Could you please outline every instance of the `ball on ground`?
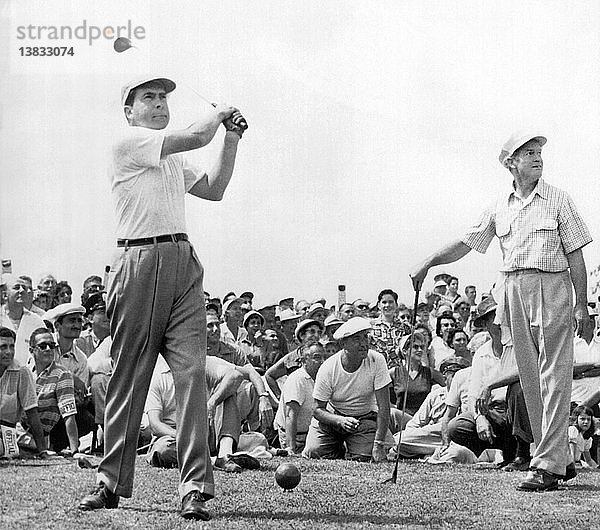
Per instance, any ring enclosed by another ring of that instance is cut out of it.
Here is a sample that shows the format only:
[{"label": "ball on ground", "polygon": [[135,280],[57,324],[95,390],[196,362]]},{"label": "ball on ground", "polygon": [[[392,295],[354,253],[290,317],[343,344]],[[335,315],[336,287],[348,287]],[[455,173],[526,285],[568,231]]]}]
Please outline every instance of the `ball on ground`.
[{"label": "ball on ground", "polygon": [[277,469],[275,473],[275,479],[277,484],[282,488],[287,491],[294,489],[300,482],[301,478],[301,474],[299,469],[295,465],[291,463],[282,463]]}]

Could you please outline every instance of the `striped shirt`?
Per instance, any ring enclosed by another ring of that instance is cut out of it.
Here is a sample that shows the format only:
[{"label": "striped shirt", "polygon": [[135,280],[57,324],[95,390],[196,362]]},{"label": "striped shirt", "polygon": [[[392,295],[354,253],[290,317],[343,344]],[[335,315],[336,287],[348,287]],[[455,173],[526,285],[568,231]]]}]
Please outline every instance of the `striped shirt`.
[{"label": "striped shirt", "polygon": [[588,228],[580,216],[570,196],[566,193],[540,179],[531,194],[525,199],[518,196],[514,189],[504,194],[491,206],[484,211],[478,223],[469,229],[461,240],[472,249],[485,253],[495,234],[499,239],[504,263],[501,270],[506,272],[524,269],[538,269],[545,272],[562,272],[568,268],[567,254],[579,249],[592,241]]},{"label": "striped shirt", "polygon": [[27,411],[37,406],[38,402],[34,380],[30,370],[24,366],[20,366],[14,359],[0,378],[0,421],[15,425],[20,419],[23,411]]},{"label": "striped shirt", "polygon": [[38,407],[41,422],[45,433],[49,433],[54,427],[61,417],[66,418],[76,414],[76,409],[74,393],[73,377],[71,373],[63,367],[53,362],[49,366],[38,375],[36,381],[36,387],[38,398]]}]

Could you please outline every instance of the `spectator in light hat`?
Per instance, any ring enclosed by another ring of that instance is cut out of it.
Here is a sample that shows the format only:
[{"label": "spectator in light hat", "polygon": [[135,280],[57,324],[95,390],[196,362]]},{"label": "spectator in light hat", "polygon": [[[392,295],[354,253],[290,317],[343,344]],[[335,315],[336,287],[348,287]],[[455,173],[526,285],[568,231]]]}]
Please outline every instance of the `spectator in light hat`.
[{"label": "spectator in light hat", "polygon": [[294,349],[300,344],[296,341],[295,334],[295,328],[300,318],[300,315],[296,314],[293,310],[286,308],[280,312],[279,317],[282,332],[286,340],[289,351]]},{"label": "spectator in light hat", "polygon": [[320,302],[316,302],[311,305],[306,314],[308,319],[316,320],[323,323],[328,314],[328,312]]},{"label": "spectator in light hat", "polygon": [[316,405],[303,453],[304,458],[343,458],[362,461],[384,461],[386,456],[385,439],[389,426],[390,411],[389,386],[391,381],[385,359],[382,354],[369,349],[369,331],[371,327],[369,321],[361,317],[353,317],[338,328],[334,335],[335,339],[339,341],[342,349],[324,362],[317,373],[313,394]]},{"label": "spectator in light hat", "polygon": [[[290,352],[268,369],[265,374],[265,379],[278,403],[281,394],[281,390],[278,381],[282,377],[290,374],[302,366],[300,347]],[[323,324],[316,320],[306,319],[300,321],[297,325],[295,331],[295,336],[296,340],[301,346],[318,342],[321,337],[324,330]]]}]

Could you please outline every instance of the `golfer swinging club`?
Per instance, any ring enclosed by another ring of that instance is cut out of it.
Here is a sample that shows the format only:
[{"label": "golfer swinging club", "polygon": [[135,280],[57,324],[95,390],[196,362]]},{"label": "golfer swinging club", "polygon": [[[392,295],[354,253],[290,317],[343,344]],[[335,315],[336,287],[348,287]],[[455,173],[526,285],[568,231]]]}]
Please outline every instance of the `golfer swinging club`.
[{"label": "golfer swinging club", "polygon": [[[573,362],[574,322],[579,334],[589,317],[587,306],[587,274],[582,248],[591,241],[591,237],[570,196],[563,191],[547,183],[541,178],[543,166],[541,152],[547,138],[534,131],[518,131],[507,140],[500,153],[500,162],[511,174],[512,186],[499,196],[494,205],[484,211],[479,223],[468,230],[462,239],[451,243],[433,254],[413,270],[411,277],[416,288],[420,287],[430,267],[456,261],[472,250],[484,253],[494,237],[498,237],[503,255],[502,281],[496,286],[497,320],[507,323],[511,331],[519,373],[536,447],[531,463],[531,471],[516,489],[527,491],[544,491],[556,489],[560,478],[568,479],[574,476],[574,465],[569,471],[568,426]],[[478,433],[484,433],[484,410],[478,410],[475,419]]]},{"label": "golfer swinging club", "polygon": [[[112,263],[107,304],[112,340],[111,354],[115,368],[107,389],[105,423],[105,456],[99,466],[95,491],[81,500],[79,508],[85,510],[117,507],[120,496],[131,497],[138,435],[145,401],[158,354],[164,355],[174,377],[177,412],[177,446],[180,475],[181,514],[184,518],[207,520],[211,517],[204,504],[214,496],[214,484],[208,450],[205,376],[206,330],[202,267],[186,235],[184,204],[185,192],[212,201],[221,200],[232,175],[238,143],[246,127],[245,119],[236,108],[220,104],[185,130],[165,131],[170,119],[167,96],[177,85],[167,78],[144,77],[122,87],[121,100],[129,127],[118,134],[112,148],[112,192],[117,218],[117,253]],[[200,148],[210,143],[221,123],[227,130],[215,164],[207,173],[194,169],[180,153]]]}]

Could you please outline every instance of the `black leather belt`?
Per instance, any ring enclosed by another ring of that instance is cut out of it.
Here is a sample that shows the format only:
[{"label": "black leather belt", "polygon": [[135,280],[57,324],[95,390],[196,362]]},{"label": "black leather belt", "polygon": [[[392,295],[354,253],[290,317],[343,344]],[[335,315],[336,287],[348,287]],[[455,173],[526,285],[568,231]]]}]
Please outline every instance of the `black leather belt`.
[{"label": "black leather belt", "polygon": [[125,247],[136,246],[153,245],[158,243],[169,242],[188,241],[188,236],[184,233],[178,233],[174,234],[168,234],[152,237],[133,239],[117,239],[117,247]]}]

